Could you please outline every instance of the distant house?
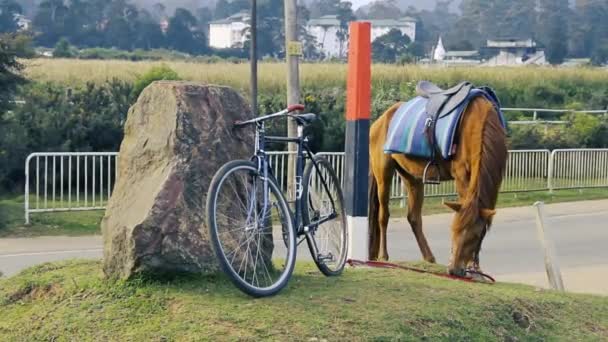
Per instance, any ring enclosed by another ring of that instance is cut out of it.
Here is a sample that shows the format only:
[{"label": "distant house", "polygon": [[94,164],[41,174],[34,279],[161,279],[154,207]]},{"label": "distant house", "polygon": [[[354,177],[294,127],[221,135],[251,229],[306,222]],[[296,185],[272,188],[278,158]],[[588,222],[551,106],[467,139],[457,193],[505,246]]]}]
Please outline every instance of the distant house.
[{"label": "distant house", "polygon": [[166,34],[168,30],[169,26],[169,21],[166,17],[162,19],[161,19],[160,23],[159,23],[161,31]]},{"label": "distant house", "polygon": [[503,39],[499,40],[487,40],[486,46],[483,49],[485,54],[493,56],[486,61],[483,65],[490,66],[544,65],[547,64],[545,54],[543,49],[537,47],[537,43],[532,39]]},{"label": "distant house", "polygon": [[455,50],[451,51],[445,52],[444,63],[448,64],[459,65],[467,65],[478,64],[481,62],[479,52],[475,50],[468,50],[458,51]]},{"label": "distant house", "polygon": [[457,65],[474,65],[480,63],[480,56],[478,51],[472,50],[466,50],[460,51],[454,50],[450,51],[446,50],[443,44],[442,38],[440,36],[438,42],[434,49],[431,55],[432,59],[431,61],[435,63]]},{"label": "distant house", "polygon": [[31,27],[31,20],[27,19],[24,15],[16,13],[14,16],[19,31],[26,31],[30,29]]},{"label": "distant house", "polygon": [[246,37],[246,31],[249,27],[249,21],[250,15],[246,12],[241,12],[224,19],[213,21],[209,23],[209,43],[210,47],[221,49],[228,48],[244,44]]},{"label": "distant house", "polygon": [[[328,58],[333,57],[342,57],[346,54],[347,48],[347,42],[340,40],[340,21],[336,15],[327,15],[316,19],[311,19],[307,24],[307,30],[316,40],[320,51]],[[415,19],[407,17],[397,20],[392,19],[374,20],[365,20],[372,24],[371,37],[372,42],[377,38],[387,33],[393,29],[397,29],[409,37],[412,42],[416,40],[416,23]]]}]

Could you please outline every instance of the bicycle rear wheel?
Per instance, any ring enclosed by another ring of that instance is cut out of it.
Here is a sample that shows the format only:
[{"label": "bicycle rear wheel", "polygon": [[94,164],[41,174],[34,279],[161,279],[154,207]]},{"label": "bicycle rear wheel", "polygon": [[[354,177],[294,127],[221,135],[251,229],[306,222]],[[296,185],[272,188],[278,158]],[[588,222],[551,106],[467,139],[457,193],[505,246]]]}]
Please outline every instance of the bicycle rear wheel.
[{"label": "bicycle rear wheel", "polygon": [[348,236],[343,196],[339,179],[330,163],[322,157],[314,157],[315,164],[311,162],[307,165],[304,174],[303,204],[302,213],[304,226],[309,226],[311,233],[307,234],[307,240],[312,257],[320,271],[327,276],[334,276],[342,273],[346,261],[348,245]]},{"label": "bicycle rear wheel", "polygon": [[212,243],[222,269],[239,289],[251,296],[260,297],[274,295],[286,285],[293,271],[296,257],[296,235],[288,205],[282,193],[274,180],[268,179],[268,192],[264,192],[264,182],[258,172],[255,164],[247,161],[234,161],[226,164],[216,173],[211,183],[207,203],[207,223]]}]

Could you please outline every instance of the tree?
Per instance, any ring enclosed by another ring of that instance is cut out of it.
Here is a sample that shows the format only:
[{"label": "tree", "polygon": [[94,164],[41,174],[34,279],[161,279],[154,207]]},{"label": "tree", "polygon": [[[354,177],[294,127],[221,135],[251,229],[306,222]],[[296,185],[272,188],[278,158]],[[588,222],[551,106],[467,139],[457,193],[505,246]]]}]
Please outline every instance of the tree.
[{"label": "tree", "polygon": [[[431,51],[433,46],[436,44],[439,36],[445,37],[451,34],[455,29],[456,23],[458,19],[457,15],[449,11],[451,1],[438,1],[435,7],[432,11],[418,11],[412,8],[408,9],[406,14],[416,19],[417,23],[416,32],[415,50],[412,46],[412,51],[416,56],[423,57],[427,51]],[[450,41],[451,39],[446,40]]]},{"label": "tree", "polygon": [[474,47],[481,47],[487,39],[506,38],[529,38],[533,37],[536,19],[536,1],[524,0],[512,0],[508,1],[500,0],[463,0],[460,6],[461,11],[461,15],[455,24],[443,35],[448,42],[455,41],[461,42],[463,38],[472,43]]},{"label": "tree", "polygon": [[169,19],[169,27],[167,33],[167,42],[170,47],[176,50],[195,54],[203,52],[206,50],[205,38],[203,34],[195,31],[197,25],[197,21],[190,11],[183,8],[178,8],[175,12],[174,16]]},{"label": "tree", "polygon": [[540,35],[540,39],[546,49],[545,53],[549,63],[554,64],[561,64],[568,53],[568,37],[567,24],[569,16],[569,4],[568,0],[540,0],[539,12],[538,29]]},{"label": "tree", "polygon": [[601,0],[591,0],[583,2],[577,3],[576,11],[573,16],[575,19],[571,20],[570,31],[570,41],[569,48],[572,55],[578,57],[582,57],[595,56],[594,60],[597,61],[597,57],[601,55],[605,45],[608,40],[608,23],[606,19],[608,16],[608,2]]},{"label": "tree", "polygon": [[374,1],[364,14],[366,19],[400,19],[403,15],[400,9],[397,5],[396,0],[388,0],[384,1]]},{"label": "tree", "polygon": [[339,40],[340,44],[339,55],[343,56],[346,45],[349,38],[349,23],[356,19],[352,10],[352,3],[348,2],[339,2],[337,8],[337,16],[340,23],[340,26],[336,34]]},{"label": "tree", "polygon": [[166,45],[165,37],[157,20],[155,20],[154,16],[144,9],[140,14],[136,29],[137,35],[137,39],[135,43],[136,48],[151,49],[160,48]]},{"label": "tree", "polygon": [[57,44],[56,45],[53,52],[53,56],[59,58],[70,58],[74,56],[73,48],[72,47],[69,42],[66,38],[61,38]]},{"label": "tree", "polygon": [[198,30],[205,33],[205,35],[208,35],[209,27],[209,22],[213,20],[213,14],[212,10],[208,7],[202,7],[197,10],[196,13],[198,24]]},{"label": "tree", "polygon": [[[284,4],[283,0],[263,0],[258,3],[257,40],[259,57],[270,56],[276,58],[282,58],[285,53],[284,14]],[[242,48],[248,51],[250,46],[250,27],[245,29],[246,39]]]},{"label": "tree", "polygon": [[16,32],[19,29],[15,15],[21,13],[22,9],[19,4],[12,0],[2,0],[0,3],[0,33]]},{"label": "tree", "polygon": [[474,44],[467,40],[462,40],[455,43],[451,43],[447,45],[447,49],[448,51],[452,50],[463,51],[468,51],[475,50]]},{"label": "tree", "polygon": [[591,61],[593,65],[600,66],[605,64],[608,63],[608,41],[604,41],[604,43],[596,48],[594,50],[591,55]]},{"label": "tree", "polygon": [[23,68],[23,67],[17,60],[16,52],[12,50],[13,42],[13,36],[9,35],[1,35],[0,38],[0,114],[4,113],[13,106],[11,102],[17,90],[17,87],[25,82],[25,80],[20,74]]},{"label": "tree", "polygon": [[392,29],[387,33],[375,39],[372,45],[373,57],[375,62],[392,63],[396,62],[398,58],[407,55],[408,51],[408,46],[411,42],[410,38],[397,29]]},{"label": "tree", "polygon": [[226,18],[232,14],[231,12],[230,3],[226,0],[217,0],[215,8],[213,14],[213,18],[214,20],[218,20]]},{"label": "tree", "polygon": [[15,154],[11,153],[23,143],[20,131],[14,124],[12,119],[6,115],[8,110],[13,108],[13,100],[19,86],[26,81],[20,74],[23,67],[17,60],[15,52],[12,49],[12,36],[3,34],[0,38],[0,165],[3,165],[0,169],[0,185],[5,182],[7,174],[12,170],[11,166],[22,162]]},{"label": "tree", "polygon": [[320,59],[324,57],[317,47],[317,42],[315,37],[308,32],[306,25],[310,18],[310,11],[304,6],[298,6],[298,34],[302,43],[303,47],[303,58],[307,60],[315,60]]},{"label": "tree", "polygon": [[119,48],[125,50],[133,50],[137,33],[136,31],[139,12],[137,8],[125,0],[114,0],[109,3],[107,10],[108,19],[105,28],[105,34],[106,46]]},{"label": "tree", "polygon": [[33,23],[39,33],[36,38],[37,43],[43,46],[51,47],[62,37],[67,36],[65,28],[65,20],[68,13],[68,7],[65,5],[63,0],[46,0],[40,3],[38,10],[34,18]]}]

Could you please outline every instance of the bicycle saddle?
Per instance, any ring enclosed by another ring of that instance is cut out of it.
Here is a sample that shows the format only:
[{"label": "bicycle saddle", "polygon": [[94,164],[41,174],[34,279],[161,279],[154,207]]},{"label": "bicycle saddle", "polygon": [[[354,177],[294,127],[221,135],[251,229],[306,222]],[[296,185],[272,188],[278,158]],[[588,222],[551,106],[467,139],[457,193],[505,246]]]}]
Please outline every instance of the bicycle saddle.
[{"label": "bicycle saddle", "polygon": [[294,114],[288,115],[292,118],[300,125],[308,125],[315,121],[317,119],[317,115],[313,113],[309,113],[305,114]]}]

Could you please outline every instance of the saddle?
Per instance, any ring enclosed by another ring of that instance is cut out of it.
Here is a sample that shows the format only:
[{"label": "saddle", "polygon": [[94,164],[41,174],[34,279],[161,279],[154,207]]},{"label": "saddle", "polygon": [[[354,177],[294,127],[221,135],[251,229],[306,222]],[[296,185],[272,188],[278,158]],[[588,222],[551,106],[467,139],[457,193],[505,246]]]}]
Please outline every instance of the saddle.
[{"label": "saddle", "polygon": [[426,175],[431,167],[435,167],[439,178],[439,165],[435,155],[438,148],[435,136],[436,124],[438,120],[452,112],[467,100],[473,86],[470,82],[463,82],[455,86],[445,90],[428,81],[422,81],[417,84],[416,89],[416,94],[428,99],[426,106],[426,112],[428,116],[426,122],[426,135],[433,154],[426,166],[423,175],[423,184],[439,184],[440,180],[429,180]]},{"label": "saddle", "polygon": [[473,87],[471,83],[466,81],[446,90],[441,88],[429,81],[420,81],[416,87],[416,94],[429,99],[426,107],[428,116],[437,119],[442,117],[451,112],[466,100]]}]

